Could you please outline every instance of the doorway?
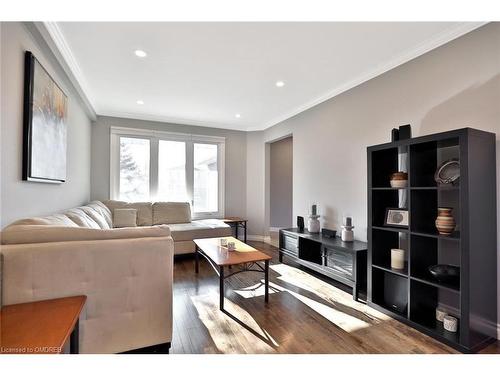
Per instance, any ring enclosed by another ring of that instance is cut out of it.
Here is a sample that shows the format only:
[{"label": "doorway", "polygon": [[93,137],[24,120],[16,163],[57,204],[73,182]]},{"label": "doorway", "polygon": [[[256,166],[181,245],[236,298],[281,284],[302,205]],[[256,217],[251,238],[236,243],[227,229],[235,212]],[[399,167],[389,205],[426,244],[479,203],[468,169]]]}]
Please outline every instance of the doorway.
[{"label": "doorway", "polygon": [[274,142],[270,143],[269,160],[269,218],[271,243],[277,246],[278,236],[280,228],[289,228],[293,226],[292,222],[293,210],[293,137],[289,136]]}]

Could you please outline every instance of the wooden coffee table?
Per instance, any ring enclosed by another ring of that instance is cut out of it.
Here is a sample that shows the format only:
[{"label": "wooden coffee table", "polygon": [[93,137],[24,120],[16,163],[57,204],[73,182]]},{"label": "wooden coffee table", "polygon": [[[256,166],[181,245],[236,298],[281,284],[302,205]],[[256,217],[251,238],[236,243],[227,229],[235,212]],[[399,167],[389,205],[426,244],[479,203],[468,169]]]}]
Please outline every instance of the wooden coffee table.
[{"label": "wooden coffee table", "polygon": [[86,301],[86,296],[76,296],[3,306],[0,312],[0,354],[60,354],[66,342],[70,339],[70,353],[77,354],[79,350],[78,346],[79,336],[79,315]]},{"label": "wooden coffee table", "polygon": [[[195,272],[199,274],[199,255],[204,256],[219,276],[220,294],[220,310],[224,310],[224,280],[240,272],[263,272],[265,276],[265,303],[268,303],[269,277],[269,266],[270,256],[232,237],[216,237],[218,238],[198,239],[194,240],[195,246]],[[236,245],[236,249],[230,252],[227,248],[220,246],[221,238],[225,238],[229,242],[233,241]],[[224,267],[238,266],[239,265],[243,266],[240,270],[234,271],[226,275]],[[264,262],[264,267],[260,264],[257,262]]]}]

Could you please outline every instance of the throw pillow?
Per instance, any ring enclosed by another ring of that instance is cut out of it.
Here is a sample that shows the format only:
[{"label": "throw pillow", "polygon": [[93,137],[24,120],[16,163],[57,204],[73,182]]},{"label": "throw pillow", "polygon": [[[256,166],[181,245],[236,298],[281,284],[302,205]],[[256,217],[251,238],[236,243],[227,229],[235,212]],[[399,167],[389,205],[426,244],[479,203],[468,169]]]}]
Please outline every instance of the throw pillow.
[{"label": "throw pillow", "polygon": [[113,214],[113,228],[132,227],[137,227],[137,209],[114,209]]}]

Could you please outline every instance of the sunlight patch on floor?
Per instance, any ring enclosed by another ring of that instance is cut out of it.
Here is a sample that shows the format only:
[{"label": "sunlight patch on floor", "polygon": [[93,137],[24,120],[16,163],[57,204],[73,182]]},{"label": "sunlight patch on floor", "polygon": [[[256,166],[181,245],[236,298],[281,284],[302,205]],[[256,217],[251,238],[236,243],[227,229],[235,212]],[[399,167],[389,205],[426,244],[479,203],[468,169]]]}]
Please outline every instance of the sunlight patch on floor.
[{"label": "sunlight patch on floor", "polygon": [[319,302],[276,284],[270,282],[270,287],[281,291],[282,292],[287,292],[313,310],[346,332],[351,332],[360,329],[366,328],[372,325],[347,313],[342,312],[324,303]]},{"label": "sunlight patch on floor", "polygon": [[249,313],[228,299],[225,299],[225,310],[241,321],[257,334],[255,334],[223,312],[219,310],[219,298],[218,294],[211,293],[206,295],[191,297],[192,302],[196,309],[199,317],[207,329],[218,350],[223,353],[247,353],[247,348],[252,348],[252,353],[275,353],[278,344],[274,338],[270,336],[266,330],[262,329]]},{"label": "sunlight patch on floor", "polygon": [[[252,286],[247,287],[238,289],[233,291],[242,297],[247,299],[249,298],[260,297],[265,295],[265,290],[264,281],[260,282],[262,283],[258,283]],[[277,292],[270,287],[269,290],[269,295],[276,293]]]},{"label": "sunlight patch on floor", "polygon": [[362,303],[354,301],[351,294],[337,288],[317,278],[310,274],[296,268],[283,264],[277,264],[269,267],[274,271],[281,275],[277,279],[314,294],[329,303],[335,306],[341,304],[346,307],[357,310],[361,314],[365,314],[367,319],[373,320],[373,323],[390,319],[390,317]]}]

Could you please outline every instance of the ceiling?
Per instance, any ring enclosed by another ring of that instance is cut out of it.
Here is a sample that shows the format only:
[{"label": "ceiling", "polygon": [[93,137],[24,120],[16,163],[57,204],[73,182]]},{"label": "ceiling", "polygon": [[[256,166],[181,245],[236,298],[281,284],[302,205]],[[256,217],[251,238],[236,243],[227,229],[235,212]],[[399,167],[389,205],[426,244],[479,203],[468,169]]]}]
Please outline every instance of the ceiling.
[{"label": "ceiling", "polygon": [[[243,130],[260,130],[271,126],[466,33],[481,25],[477,23],[444,22],[370,23],[182,23],[97,22],[76,23],[44,23],[52,40],[84,95],[96,114]],[[134,54],[135,50],[144,50],[148,55],[141,59]],[[276,81],[284,81],[284,87],[276,87]]]}]

